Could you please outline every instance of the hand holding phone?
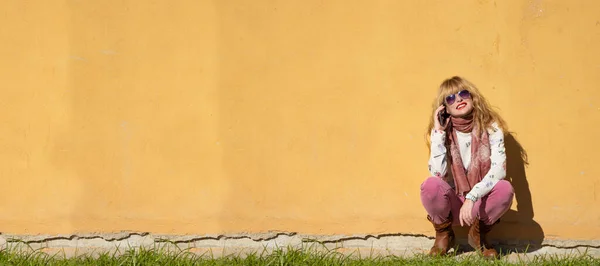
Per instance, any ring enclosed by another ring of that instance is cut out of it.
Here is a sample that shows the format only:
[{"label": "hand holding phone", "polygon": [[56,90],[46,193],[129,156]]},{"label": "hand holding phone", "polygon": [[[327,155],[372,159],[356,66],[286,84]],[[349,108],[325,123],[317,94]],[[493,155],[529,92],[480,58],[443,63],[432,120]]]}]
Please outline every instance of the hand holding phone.
[{"label": "hand holding phone", "polygon": [[446,110],[445,108],[443,109],[439,112],[438,113],[438,118],[441,126],[445,126],[444,125],[446,122],[446,118],[448,118],[448,113],[447,115]]},{"label": "hand holding phone", "polygon": [[448,118],[451,116],[446,112],[446,109],[444,105],[441,105],[440,107],[436,109],[436,113],[437,125],[435,125],[436,129],[440,130],[444,130],[446,127],[448,122]]}]

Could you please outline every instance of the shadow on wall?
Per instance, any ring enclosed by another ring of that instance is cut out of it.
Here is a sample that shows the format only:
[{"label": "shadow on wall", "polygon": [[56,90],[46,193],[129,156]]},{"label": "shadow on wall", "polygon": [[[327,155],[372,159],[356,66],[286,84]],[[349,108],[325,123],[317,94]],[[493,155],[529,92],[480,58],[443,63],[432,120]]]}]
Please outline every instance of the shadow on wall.
[{"label": "shadow on wall", "polygon": [[533,204],[525,169],[529,164],[526,150],[522,146],[517,140],[511,132],[505,138],[505,144],[507,160],[507,173],[506,180],[510,181],[513,186],[515,192],[516,206],[517,211],[509,210],[501,219],[501,221],[494,230],[490,234],[491,239],[500,239],[502,244],[508,244],[508,247],[515,249],[514,240],[518,240],[518,245],[524,246],[530,251],[540,248],[544,237],[544,233],[540,225],[533,220],[534,216]]}]

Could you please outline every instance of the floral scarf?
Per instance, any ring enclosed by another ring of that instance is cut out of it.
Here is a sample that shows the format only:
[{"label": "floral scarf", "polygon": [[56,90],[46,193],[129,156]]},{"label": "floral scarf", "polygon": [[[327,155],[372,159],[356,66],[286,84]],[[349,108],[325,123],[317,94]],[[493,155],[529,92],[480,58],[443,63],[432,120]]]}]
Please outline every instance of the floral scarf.
[{"label": "floral scarf", "polygon": [[[452,117],[449,137],[448,141],[450,148],[450,166],[456,188],[457,195],[465,196],[473,187],[476,184],[482,180],[489,170],[491,166],[491,160],[490,158],[491,152],[488,134],[484,129],[480,136],[476,134],[477,130],[474,120],[472,116],[461,118]],[[467,170],[465,168],[459,150],[457,134],[456,131],[467,132],[471,132],[472,139],[471,142],[471,161]]]}]

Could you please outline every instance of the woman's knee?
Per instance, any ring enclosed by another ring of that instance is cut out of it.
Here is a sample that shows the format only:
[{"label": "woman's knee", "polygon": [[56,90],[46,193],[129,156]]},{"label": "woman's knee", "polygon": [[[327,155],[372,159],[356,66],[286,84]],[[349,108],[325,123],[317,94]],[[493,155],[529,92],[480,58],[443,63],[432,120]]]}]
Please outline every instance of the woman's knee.
[{"label": "woman's knee", "polygon": [[444,198],[445,190],[446,192],[446,186],[450,186],[438,177],[428,177],[421,185],[421,198],[424,203],[430,201],[438,201]]},{"label": "woman's knee", "polygon": [[437,177],[428,177],[421,185],[421,191],[424,192],[436,192],[436,193],[442,189],[445,182],[441,178]]},{"label": "woman's knee", "polygon": [[446,219],[450,210],[450,204],[448,198],[445,194],[444,184],[448,185],[442,180],[438,177],[428,177],[421,185],[421,201],[424,207],[428,213],[436,223],[441,223],[442,220]]},{"label": "woman's knee", "polygon": [[492,213],[491,217],[492,216],[498,216],[489,218],[497,219],[507,211],[512,206],[514,195],[514,190],[512,186],[508,181],[504,180],[500,180],[493,188],[493,194],[485,198],[486,204],[484,205],[488,212]]},{"label": "woman's knee", "polygon": [[493,224],[510,209],[513,200],[514,194],[514,190],[512,186],[508,181],[504,180],[500,180],[493,188],[492,192],[489,196],[482,198],[481,208],[479,210],[479,214],[480,218],[485,224],[489,225]]},{"label": "woman's knee", "polygon": [[505,198],[508,201],[512,202],[512,200],[514,196],[514,189],[511,184],[511,183],[506,180],[500,180],[494,187],[494,188],[497,192],[497,194],[501,195],[501,198]]}]

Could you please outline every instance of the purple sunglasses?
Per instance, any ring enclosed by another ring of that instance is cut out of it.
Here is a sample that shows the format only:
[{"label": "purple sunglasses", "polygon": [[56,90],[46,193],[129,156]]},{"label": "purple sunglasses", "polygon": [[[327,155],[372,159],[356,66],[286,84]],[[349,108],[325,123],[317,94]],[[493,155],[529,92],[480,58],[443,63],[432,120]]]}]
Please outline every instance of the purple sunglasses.
[{"label": "purple sunglasses", "polygon": [[471,95],[469,91],[467,90],[461,90],[456,94],[452,94],[448,95],[445,99],[446,104],[449,106],[455,103],[456,99],[456,95],[463,99],[470,99],[471,97]]}]

